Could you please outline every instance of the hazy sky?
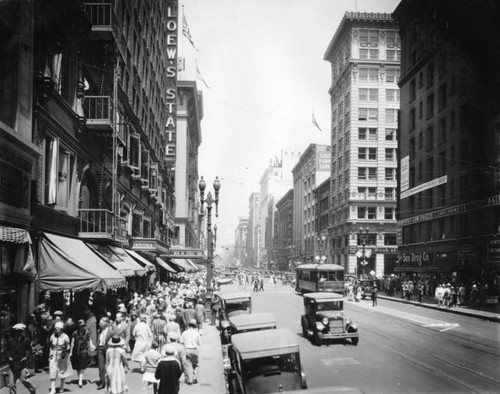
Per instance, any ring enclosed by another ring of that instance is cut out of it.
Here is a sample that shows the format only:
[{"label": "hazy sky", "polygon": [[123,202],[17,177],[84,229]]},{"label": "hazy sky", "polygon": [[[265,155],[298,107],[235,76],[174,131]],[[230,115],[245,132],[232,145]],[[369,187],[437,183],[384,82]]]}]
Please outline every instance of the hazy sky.
[{"label": "hazy sky", "polygon": [[[330,119],[328,90],[330,86],[330,64],[323,60],[324,53],[346,11],[373,12],[393,12],[400,0],[180,0],[179,30],[182,25],[182,5],[196,51],[186,38],[179,41],[179,54],[186,57],[187,65],[186,77],[195,78],[195,63],[209,88],[198,78],[198,89],[203,91],[204,118],[201,123],[202,141],[199,152],[199,173],[207,182],[207,191],[212,189],[213,181],[217,175],[221,180],[218,226],[217,248],[234,244],[234,232],[240,216],[247,217],[249,210],[249,195],[260,190],[259,181],[270,160],[280,154],[281,149],[295,147],[304,150],[311,143],[330,143]],[[319,131],[311,122],[313,112],[323,132]]]}]

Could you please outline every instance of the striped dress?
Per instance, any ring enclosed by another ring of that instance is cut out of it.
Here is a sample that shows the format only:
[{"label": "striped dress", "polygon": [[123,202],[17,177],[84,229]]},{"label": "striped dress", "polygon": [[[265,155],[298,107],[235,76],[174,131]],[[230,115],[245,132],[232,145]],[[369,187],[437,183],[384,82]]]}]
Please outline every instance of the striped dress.
[{"label": "striped dress", "polygon": [[166,327],[167,323],[165,319],[159,317],[155,317],[151,322],[151,330],[153,334],[153,340],[155,340],[158,344],[158,349],[162,349],[163,347],[166,343]]},{"label": "striped dress", "polygon": [[107,389],[107,393],[114,394],[120,394],[125,393],[126,389],[125,374],[125,367],[127,364],[126,358],[126,354],[124,349],[120,347],[109,347],[106,354],[106,373]]}]

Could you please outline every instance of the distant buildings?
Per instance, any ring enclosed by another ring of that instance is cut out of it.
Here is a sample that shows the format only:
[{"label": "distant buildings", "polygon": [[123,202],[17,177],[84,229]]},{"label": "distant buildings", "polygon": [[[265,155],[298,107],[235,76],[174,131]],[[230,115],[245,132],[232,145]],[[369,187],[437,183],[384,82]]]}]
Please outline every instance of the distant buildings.
[{"label": "distant buildings", "polygon": [[[347,273],[355,274],[373,272],[379,276],[392,270],[396,262],[396,215],[397,131],[399,103],[399,87],[401,44],[397,24],[389,14],[346,12],[323,58],[331,63],[332,79],[330,90],[332,118],[331,143],[332,156],[330,181],[331,197],[331,210],[329,232],[331,246],[332,262],[344,266]],[[361,255],[363,239],[359,228],[368,229],[367,254]],[[360,264],[364,261],[368,262],[365,268]]]}]

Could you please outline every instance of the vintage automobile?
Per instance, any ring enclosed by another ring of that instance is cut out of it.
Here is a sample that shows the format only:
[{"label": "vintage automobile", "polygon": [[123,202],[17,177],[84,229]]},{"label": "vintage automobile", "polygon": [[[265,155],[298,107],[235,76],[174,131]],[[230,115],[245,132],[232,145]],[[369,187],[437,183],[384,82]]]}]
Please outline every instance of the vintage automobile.
[{"label": "vintage automobile", "polygon": [[356,290],[358,286],[361,286],[361,295],[362,299],[365,299],[366,297],[370,298],[372,293],[372,291],[374,284],[374,280],[370,279],[360,279],[356,285],[355,288]]},{"label": "vintage automobile", "polygon": [[301,318],[302,333],[305,338],[311,337],[314,344],[320,346],[324,340],[333,339],[341,339],[350,338],[354,345],[358,345],[359,337],[357,325],[353,323],[350,318],[344,316],[343,307],[343,296],[333,293],[308,293],[303,296],[305,313]]},{"label": "vintage automobile", "polygon": [[285,329],[275,329],[273,330],[256,331],[232,335],[231,341],[232,349],[234,353],[233,369],[228,375],[230,394],[267,393],[284,392],[307,389],[306,377],[301,365],[297,334]]},{"label": "vintage automobile", "polygon": [[227,344],[229,339],[229,332],[230,328],[229,317],[245,314],[252,314],[252,309],[251,294],[248,292],[229,292],[220,294],[219,297],[218,314],[219,326],[222,344]]},{"label": "vintage automobile", "polygon": [[233,366],[234,362],[234,353],[231,348],[230,339],[232,335],[241,333],[264,330],[276,329],[277,325],[275,317],[270,313],[263,312],[261,313],[243,314],[229,317],[230,329],[226,331],[228,335],[221,341],[223,345],[228,344],[228,348],[227,350],[223,348],[224,359],[223,360],[225,366]]}]

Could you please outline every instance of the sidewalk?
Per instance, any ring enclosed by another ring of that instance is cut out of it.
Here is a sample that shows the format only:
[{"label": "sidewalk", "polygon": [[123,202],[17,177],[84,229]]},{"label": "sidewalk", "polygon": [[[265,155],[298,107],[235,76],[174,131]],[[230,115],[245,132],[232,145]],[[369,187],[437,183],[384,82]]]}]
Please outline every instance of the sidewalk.
[{"label": "sidewalk", "polygon": [[456,306],[449,308],[449,309],[443,306],[438,306],[435,300],[431,297],[424,297],[423,303],[414,300],[408,301],[400,297],[383,295],[380,292],[377,297],[381,299],[408,304],[441,311],[451,313],[458,314],[490,321],[500,323],[500,305],[497,304],[493,305],[485,305],[481,307],[475,308],[467,306]]},{"label": "sidewalk", "polygon": [[[226,385],[223,367],[222,350],[219,332],[215,326],[205,323],[202,333],[202,343],[199,360],[200,368],[198,378],[198,384],[188,385],[182,382],[180,389],[180,394],[222,394],[226,393]],[[67,379],[64,393],[85,394],[104,394],[105,390],[97,390],[98,370],[96,366],[92,366],[85,371],[84,379],[85,383],[83,387],[79,389],[76,372],[73,377]],[[146,383],[142,382],[143,375],[137,371],[138,364],[130,361],[130,355],[127,355],[131,372],[127,373],[126,378],[127,386],[129,387],[128,394],[147,394]],[[30,380],[36,388],[38,394],[44,394],[49,392],[50,388],[50,383],[49,374],[43,371],[33,376]],[[18,381],[17,383],[18,393],[23,394],[28,392],[24,386]],[[0,388],[0,394],[9,394],[8,387]],[[59,387],[59,380],[56,380],[56,387]]]}]

